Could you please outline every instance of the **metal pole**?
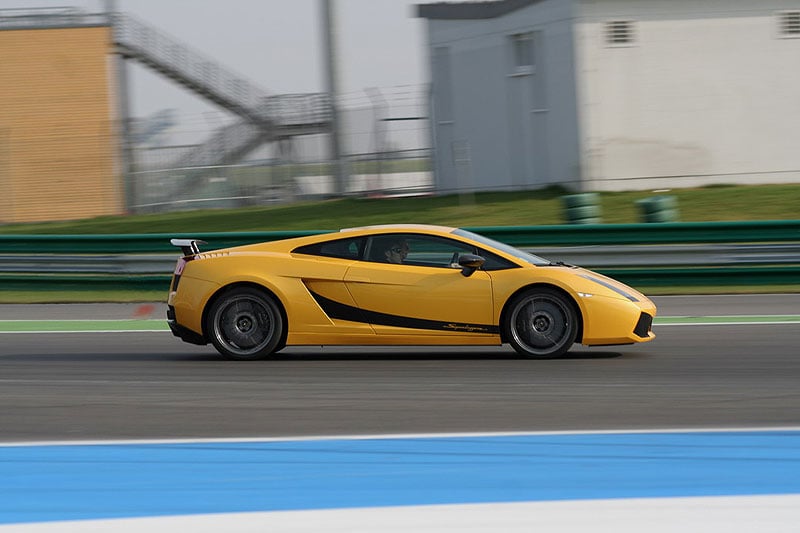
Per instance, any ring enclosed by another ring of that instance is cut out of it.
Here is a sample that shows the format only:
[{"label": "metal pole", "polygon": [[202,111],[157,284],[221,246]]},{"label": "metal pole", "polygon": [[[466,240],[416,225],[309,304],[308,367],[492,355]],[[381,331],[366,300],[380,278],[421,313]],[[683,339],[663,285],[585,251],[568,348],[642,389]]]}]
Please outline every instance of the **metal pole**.
[{"label": "metal pole", "polygon": [[325,57],[324,65],[325,73],[325,92],[329,95],[331,116],[330,151],[331,151],[335,194],[344,195],[346,188],[346,174],[341,145],[341,130],[340,126],[337,100],[338,92],[336,61],[337,57],[335,41],[335,24],[332,0],[320,0],[320,6],[322,17],[323,44]]},{"label": "metal pole", "polygon": [[[386,156],[385,152],[387,148],[385,139],[384,130],[383,131],[386,115],[386,101],[378,88],[374,87],[365,89],[366,92],[371,101],[373,110],[374,122],[374,129],[375,149],[377,153],[377,171],[379,178],[378,187],[383,188],[383,161]],[[374,190],[377,187],[370,187]]]},{"label": "metal pole", "polygon": [[[135,210],[137,190],[134,179],[135,165],[135,157],[132,139],[133,139],[130,112],[130,104],[127,59],[117,52],[113,59],[113,69],[116,77],[117,93],[117,104],[119,119],[119,127],[118,131],[120,143],[120,169],[124,186],[124,201],[126,212],[131,215]],[[106,16],[110,22],[114,41],[116,45],[117,17],[113,16],[117,13],[117,0],[104,0]]]}]

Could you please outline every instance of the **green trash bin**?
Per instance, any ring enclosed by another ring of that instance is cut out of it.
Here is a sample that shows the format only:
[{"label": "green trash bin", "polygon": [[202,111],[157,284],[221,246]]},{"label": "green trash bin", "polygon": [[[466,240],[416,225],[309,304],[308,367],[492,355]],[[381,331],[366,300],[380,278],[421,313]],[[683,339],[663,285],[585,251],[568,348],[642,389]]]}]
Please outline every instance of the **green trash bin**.
[{"label": "green trash bin", "polygon": [[676,222],[679,219],[677,205],[677,200],[675,196],[655,196],[636,201],[636,203],[639,208],[642,222],[651,223]]},{"label": "green trash bin", "polygon": [[601,223],[601,211],[599,195],[596,193],[579,193],[581,194],[568,195],[562,197],[562,203],[566,220],[569,224],[592,224]]}]

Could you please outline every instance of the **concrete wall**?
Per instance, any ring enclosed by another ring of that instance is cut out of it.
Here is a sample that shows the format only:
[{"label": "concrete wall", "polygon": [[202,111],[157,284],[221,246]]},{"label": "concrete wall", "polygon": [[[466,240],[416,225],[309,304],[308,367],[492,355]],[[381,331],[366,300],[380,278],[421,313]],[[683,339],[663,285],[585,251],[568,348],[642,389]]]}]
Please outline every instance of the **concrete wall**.
[{"label": "concrete wall", "polygon": [[[437,189],[444,192],[466,189],[501,190],[538,188],[551,183],[575,184],[580,175],[580,169],[574,72],[571,3],[560,0],[543,0],[496,18],[473,20],[428,20],[432,73],[432,110],[436,159],[435,178]],[[528,32],[534,36],[535,67],[526,71],[514,69],[511,35]]]},{"label": "concrete wall", "polygon": [[[780,35],[777,15],[783,10],[800,10],[800,4],[795,0],[582,0],[576,30],[583,160],[585,188],[613,190],[682,187],[714,183],[776,183],[800,181],[800,146],[797,139],[797,126],[800,121],[800,39]],[[630,45],[609,46],[605,40],[606,22],[614,20],[632,20],[635,37]]]},{"label": "concrete wall", "polygon": [[111,36],[109,27],[85,27],[81,28],[0,30],[0,152],[0,223],[72,219],[123,213],[123,195],[117,175],[116,140],[113,127],[110,57]]}]

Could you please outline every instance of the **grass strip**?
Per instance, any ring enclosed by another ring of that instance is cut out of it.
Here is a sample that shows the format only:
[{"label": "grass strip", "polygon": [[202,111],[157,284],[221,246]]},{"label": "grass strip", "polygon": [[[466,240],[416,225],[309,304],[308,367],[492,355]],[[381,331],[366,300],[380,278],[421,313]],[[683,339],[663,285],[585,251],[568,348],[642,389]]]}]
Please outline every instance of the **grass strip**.
[{"label": "grass strip", "polygon": [[[469,195],[469,201],[458,195],[451,195],[396,198],[346,198],[331,200],[288,203],[274,206],[195,210],[169,213],[94,218],[75,221],[0,225],[0,234],[73,234],[182,233],[296,230],[335,230],[345,227],[390,223],[423,223],[462,227],[469,226],[518,226],[564,224],[566,220],[562,197],[571,192],[556,186],[538,190],[506,192],[486,192]],[[683,222],[764,220],[797,220],[800,201],[800,184],[783,185],[725,186],[649,191],[598,192],[603,223],[634,223],[643,221],[637,201],[659,195],[673,195],[677,201],[678,219]]]},{"label": "grass strip", "polygon": [[112,331],[169,331],[165,319],[118,319],[116,320],[6,320],[0,321],[0,332],[28,333],[47,332],[89,332]]}]

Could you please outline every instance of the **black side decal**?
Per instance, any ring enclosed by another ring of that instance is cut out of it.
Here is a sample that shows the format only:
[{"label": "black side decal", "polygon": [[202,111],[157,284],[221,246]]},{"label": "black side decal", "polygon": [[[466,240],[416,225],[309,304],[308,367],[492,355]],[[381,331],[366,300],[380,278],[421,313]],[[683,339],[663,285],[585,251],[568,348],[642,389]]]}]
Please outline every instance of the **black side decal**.
[{"label": "black side decal", "polygon": [[500,334],[499,326],[489,325],[439,321],[393,315],[362,309],[335,301],[308,290],[326,314],[331,318],[371,324],[406,328],[436,330],[455,331],[474,333]]}]

